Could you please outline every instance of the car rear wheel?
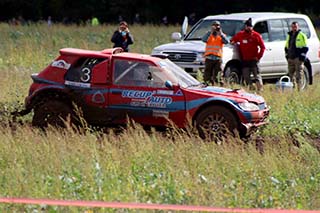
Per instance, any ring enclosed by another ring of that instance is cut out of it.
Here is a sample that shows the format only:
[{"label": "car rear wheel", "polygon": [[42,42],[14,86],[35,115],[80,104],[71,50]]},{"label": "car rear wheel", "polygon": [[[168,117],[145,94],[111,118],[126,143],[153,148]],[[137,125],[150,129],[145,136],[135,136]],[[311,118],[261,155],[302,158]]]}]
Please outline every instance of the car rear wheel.
[{"label": "car rear wheel", "polygon": [[211,106],[206,108],[197,116],[196,121],[196,127],[201,138],[207,141],[213,141],[219,143],[226,142],[227,138],[231,136],[233,137],[237,135],[237,131],[238,123],[236,118],[230,110],[222,106]]},{"label": "car rear wheel", "polygon": [[32,125],[37,127],[44,128],[48,127],[50,125],[56,127],[66,127],[68,116],[70,116],[69,122],[70,121],[71,123],[72,115],[72,110],[70,106],[63,102],[58,100],[48,100],[40,104],[38,104],[34,109],[34,115],[32,121]]}]

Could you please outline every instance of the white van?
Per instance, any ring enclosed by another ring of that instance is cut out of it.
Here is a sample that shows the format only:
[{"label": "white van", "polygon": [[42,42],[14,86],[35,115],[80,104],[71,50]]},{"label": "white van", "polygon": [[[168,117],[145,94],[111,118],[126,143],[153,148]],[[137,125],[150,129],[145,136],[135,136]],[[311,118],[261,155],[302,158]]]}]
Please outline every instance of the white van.
[{"label": "white van", "polygon": [[[261,34],[265,43],[266,49],[264,55],[260,61],[260,71],[263,79],[275,79],[287,74],[287,63],[284,50],[286,37],[290,29],[290,25],[294,21],[298,22],[301,30],[307,35],[309,51],[308,50],[303,82],[303,88],[308,84],[312,84],[312,76],[320,71],[320,43],[313,25],[308,16],[300,14],[288,13],[258,12],[260,13],[238,13],[208,16],[197,22],[192,28],[189,33],[182,38],[180,33],[173,33],[172,37],[177,42],[162,45],[153,49],[152,54],[160,54],[158,53],[168,54],[168,58],[191,74],[195,74],[196,71],[204,68],[204,61],[203,54],[205,50],[205,43],[201,41],[202,36],[209,30],[213,21],[217,20],[221,23],[221,27],[223,31],[230,39],[244,27],[244,23],[248,18],[252,18],[252,22],[255,30]],[[233,45],[229,44],[224,46],[223,53],[223,63],[222,67],[224,71],[224,75],[231,81],[239,83],[241,74],[241,64],[237,50]],[[186,24],[184,23],[183,31],[186,31]]]}]

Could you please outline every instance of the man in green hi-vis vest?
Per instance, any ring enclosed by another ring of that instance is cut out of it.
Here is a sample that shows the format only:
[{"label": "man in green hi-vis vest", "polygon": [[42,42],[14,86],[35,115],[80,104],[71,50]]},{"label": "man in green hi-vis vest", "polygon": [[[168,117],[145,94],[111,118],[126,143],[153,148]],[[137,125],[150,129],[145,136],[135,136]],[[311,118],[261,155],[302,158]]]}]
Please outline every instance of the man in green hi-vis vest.
[{"label": "man in green hi-vis vest", "polygon": [[300,84],[302,83],[301,79],[303,75],[304,69],[304,63],[306,59],[306,55],[308,51],[307,42],[307,37],[299,28],[299,24],[296,22],[292,22],[291,26],[291,30],[288,34],[286,41],[285,48],[285,52],[288,63],[288,67],[289,75],[293,82],[295,87],[299,90],[300,90],[302,85]]}]

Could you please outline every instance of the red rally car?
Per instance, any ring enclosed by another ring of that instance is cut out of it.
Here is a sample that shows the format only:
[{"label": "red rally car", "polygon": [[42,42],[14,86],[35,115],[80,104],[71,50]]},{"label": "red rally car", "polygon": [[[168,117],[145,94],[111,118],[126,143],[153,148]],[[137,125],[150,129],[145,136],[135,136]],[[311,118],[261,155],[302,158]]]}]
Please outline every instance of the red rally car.
[{"label": "red rally car", "polygon": [[75,123],[79,113],[74,109],[81,109],[81,115],[88,124],[103,126],[126,123],[128,117],[143,125],[154,126],[168,126],[173,124],[179,128],[184,128],[191,123],[197,128],[201,137],[213,140],[223,137],[228,133],[236,131],[242,136],[247,136],[259,126],[265,124],[269,111],[264,99],[260,96],[240,90],[235,90],[218,87],[205,86],[176,65],[166,58],[134,53],[124,53],[120,48],[108,49],[101,51],[94,51],[70,48],[60,49],[60,55],[40,73],[31,75],[33,82],[30,88],[25,107],[24,114],[34,111],[32,123],[34,126],[45,127],[49,125],[64,125],[63,120],[70,116]]}]

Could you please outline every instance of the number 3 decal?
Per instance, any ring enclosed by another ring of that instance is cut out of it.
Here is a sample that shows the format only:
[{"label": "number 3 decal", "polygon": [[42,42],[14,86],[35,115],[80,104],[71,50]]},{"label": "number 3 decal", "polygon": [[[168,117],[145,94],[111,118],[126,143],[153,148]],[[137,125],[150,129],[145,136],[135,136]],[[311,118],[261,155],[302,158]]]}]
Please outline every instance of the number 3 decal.
[{"label": "number 3 decal", "polygon": [[89,82],[91,78],[91,70],[88,68],[86,67],[82,69],[81,72],[82,73],[80,79],[82,82]]}]

